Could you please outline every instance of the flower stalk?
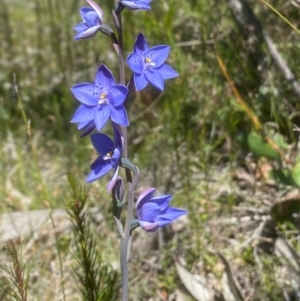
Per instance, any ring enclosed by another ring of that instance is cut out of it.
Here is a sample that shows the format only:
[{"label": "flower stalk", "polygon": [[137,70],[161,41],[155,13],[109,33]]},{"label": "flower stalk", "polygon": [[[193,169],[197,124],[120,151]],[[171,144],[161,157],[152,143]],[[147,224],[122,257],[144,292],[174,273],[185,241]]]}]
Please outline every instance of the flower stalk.
[{"label": "flower stalk", "polygon": [[[114,9],[112,13],[112,18],[117,30],[117,36],[110,27],[103,23],[103,11],[93,0],[87,0],[90,6],[81,8],[80,12],[83,22],[78,24],[74,27],[76,33],[75,40],[85,39],[93,36],[99,32],[111,37],[112,45],[118,56],[119,68],[119,83],[116,83],[111,71],[102,63],[97,70],[94,83],[81,83],[70,89],[75,97],[81,104],[73,116],[71,122],[77,123],[79,130],[83,130],[82,137],[90,134],[95,130],[100,132],[110,119],[114,130],[114,140],[102,133],[91,134],[92,144],[100,155],[91,166],[91,171],[86,178],[86,182],[92,182],[105,176],[109,171],[114,170],[113,175],[107,186],[107,191],[112,193],[113,215],[120,238],[120,262],[122,278],[122,301],[128,301],[129,288],[128,262],[130,253],[131,233],[136,227],[141,226],[145,231],[152,232],[163,226],[167,225],[175,219],[188,212],[181,209],[177,209],[169,206],[172,195],[165,195],[153,197],[156,188],[150,188],[141,193],[137,201],[136,212],[138,219],[134,219],[134,194],[139,178],[139,168],[130,162],[128,158],[128,134],[127,129],[129,122],[127,115],[128,103],[128,96],[131,90],[139,91],[145,88],[148,84],[163,92],[165,85],[165,80],[177,77],[178,73],[171,67],[165,63],[170,51],[170,45],[160,45],[150,48],[145,37],[140,33],[136,40],[133,53],[129,55],[126,61],[132,73],[129,81],[126,85],[125,72],[125,66],[123,42],[122,12],[125,8],[131,10],[151,10],[149,3],[153,0],[114,0]],[[124,207],[123,200],[125,194],[127,198],[127,205],[126,220],[124,229],[121,220],[121,215]],[[119,168],[125,168],[127,194],[124,190],[124,181],[119,175]]]},{"label": "flower stalk", "polygon": [[[123,237],[120,237],[121,242],[120,247],[120,262],[122,278],[122,301],[128,301],[129,287],[128,262],[128,248],[130,236],[130,227],[133,216],[134,199],[133,196],[134,194],[131,189],[132,187],[131,183],[132,181],[130,172],[127,168],[125,171],[126,172],[127,192],[127,215],[125,227],[125,232]],[[118,45],[119,72],[120,80],[121,84],[125,85],[125,66],[123,50],[123,43],[122,20],[121,13],[117,14],[118,24],[115,24],[117,29]],[[123,157],[128,159],[128,138],[127,127],[123,127],[121,128],[124,139]],[[118,8],[118,0],[115,0],[115,7]]]}]

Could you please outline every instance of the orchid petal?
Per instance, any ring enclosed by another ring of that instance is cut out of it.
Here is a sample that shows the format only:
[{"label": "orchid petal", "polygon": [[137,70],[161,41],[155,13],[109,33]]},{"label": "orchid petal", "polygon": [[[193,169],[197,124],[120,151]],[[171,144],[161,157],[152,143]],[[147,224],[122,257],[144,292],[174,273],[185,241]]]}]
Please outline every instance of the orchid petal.
[{"label": "orchid petal", "polygon": [[103,64],[101,64],[98,69],[96,73],[95,79],[95,83],[99,88],[101,91],[101,93],[108,93],[109,88],[114,85],[115,85],[115,80],[110,70]]},{"label": "orchid petal", "polygon": [[102,22],[103,16],[103,12],[102,10],[94,1],[90,0],[86,0],[90,5],[96,12],[98,15],[101,22]]},{"label": "orchid petal", "polygon": [[137,210],[142,207],[144,203],[149,201],[156,190],[156,188],[149,188],[145,190],[139,195],[139,196],[137,200],[136,206]]},{"label": "orchid petal", "polygon": [[111,164],[113,168],[115,168],[119,165],[121,156],[122,150],[118,148],[115,148],[113,154],[111,158]]},{"label": "orchid petal", "polygon": [[87,27],[92,27],[97,26],[101,27],[101,21],[100,21],[98,16],[96,12],[95,11],[91,11],[87,13],[86,12],[84,19],[85,24],[86,22]]},{"label": "orchid petal", "polygon": [[106,162],[106,164],[100,165],[91,171],[86,178],[86,182],[92,182],[102,177],[113,168],[112,167],[109,163],[110,162]]},{"label": "orchid petal", "polygon": [[115,184],[118,177],[119,166],[118,165],[114,172],[112,179],[108,182],[107,187],[107,192],[110,192],[113,187]]},{"label": "orchid petal", "polygon": [[78,123],[77,126],[78,130],[81,130],[86,127],[91,123],[91,120],[86,120],[86,121]]},{"label": "orchid petal", "polygon": [[125,100],[128,93],[128,90],[124,85],[118,84],[116,85],[115,85],[109,90],[108,94],[108,98],[110,102],[113,106],[118,106],[122,105]]},{"label": "orchid petal", "polygon": [[136,54],[140,55],[140,54],[148,51],[149,47],[148,48],[148,43],[146,39],[142,33],[140,33],[137,38],[135,42],[134,51]]},{"label": "orchid petal", "polygon": [[77,34],[75,38],[76,40],[81,39],[88,38],[94,36],[97,32],[98,31],[100,30],[101,26],[97,25],[92,27],[91,27],[86,30],[80,34]]},{"label": "orchid petal", "polygon": [[91,140],[94,147],[100,155],[101,157],[105,156],[109,153],[112,153],[114,149],[114,144],[110,137],[102,133],[96,133],[92,135],[91,136]]},{"label": "orchid petal", "polygon": [[81,104],[75,112],[71,120],[71,123],[86,123],[84,126],[80,127],[82,128],[87,125],[87,123],[88,123],[94,119],[94,108],[92,107],[86,106]]},{"label": "orchid petal", "polygon": [[173,68],[166,64],[164,64],[158,68],[155,68],[155,71],[159,73],[162,77],[164,79],[169,79],[177,77],[179,74]]},{"label": "orchid petal", "polygon": [[95,125],[98,131],[100,131],[104,126],[109,118],[110,114],[110,110],[108,106],[106,105],[101,107],[95,111],[94,119]]},{"label": "orchid petal", "polygon": [[131,1],[121,1],[122,4],[127,8],[132,10],[136,10],[140,9],[139,5],[138,5],[135,3]]},{"label": "orchid petal", "polygon": [[166,210],[164,209],[168,208],[169,203],[172,197],[172,195],[161,195],[159,196],[153,197],[151,200],[151,201],[156,203],[160,208],[162,210]]},{"label": "orchid petal", "polygon": [[158,225],[157,223],[152,223],[144,221],[139,221],[140,226],[146,231],[149,232],[153,232],[157,230],[159,226]]},{"label": "orchid petal", "polygon": [[95,129],[95,124],[93,120],[92,122],[91,122],[84,128],[83,132],[80,137],[82,138],[88,135]]},{"label": "orchid petal", "polygon": [[141,9],[148,10],[152,8],[147,4],[152,1],[150,0],[140,0],[142,1],[136,0],[122,0],[121,3],[127,8],[131,10],[137,10]]},{"label": "orchid petal", "polygon": [[178,217],[188,213],[186,212],[188,211],[171,207],[169,207],[165,213],[165,214],[159,216],[154,220],[161,226],[163,226],[178,218]]},{"label": "orchid petal", "polygon": [[134,74],[134,78],[135,90],[138,91],[143,90],[148,85],[148,81],[147,81],[145,76],[144,73],[139,74],[135,73]]},{"label": "orchid petal", "polygon": [[156,63],[155,68],[160,67],[166,60],[169,54],[170,50],[170,46],[163,45],[159,45],[152,48],[146,53],[146,58],[148,58],[152,61]]},{"label": "orchid petal", "polygon": [[84,83],[76,85],[72,88],[71,89],[72,94],[73,92],[74,97],[82,103],[86,105],[93,106],[97,105],[100,96],[99,89],[96,85],[88,83]]},{"label": "orchid petal", "polygon": [[80,23],[73,27],[74,30],[79,33],[80,36],[81,32],[85,31],[87,28],[86,24],[83,22]]},{"label": "orchid petal", "polygon": [[110,115],[111,113],[111,120],[117,124],[120,125],[125,126],[129,126],[129,122],[126,111],[123,105],[116,107],[111,106]]},{"label": "orchid petal", "polygon": [[94,11],[91,7],[85,6],[86,7],[81,7],[79,10],[79,12],[83,20],[85,19],[85,15],[89,12]]},{"label": "orchid petal", "polygon": [[113,122],[114,138],[114,144],[117,149],[118,147],[122,149],[123,151],[124,143],[124,139],[120,126],[114,123]]},{"label": "orchid petal", "polygon": [[145,78],[154,86],[158,89],[162,91],[164,90],[164,81],[161,75],[157,72],[149,70],[148,70],[146,71],[145,72]]},{"label": "orchid petal", "polygon": [[139,220],[151,222],[155,221],[155,220],[158,216],[160,212],[160,208],[156,203],[152,202],[147,202],[149,203],[144,203],[144,204],[137,212]]},{"label": "orchid petal", "polygon": [[100,156],[91,164],[90,168],[93,170],[98,168],[102,166],[104,166],[108,164],[111,165],[110,162],[110,160],[106,160],[101,156]]},{"label": "orchid petal", "polygon": [[139,55],[135,53],[131,53],[128,57],[127,59],[127,63],[130,69],[135,73],[142,73],[143,69],[142,61],[142,57]]}]

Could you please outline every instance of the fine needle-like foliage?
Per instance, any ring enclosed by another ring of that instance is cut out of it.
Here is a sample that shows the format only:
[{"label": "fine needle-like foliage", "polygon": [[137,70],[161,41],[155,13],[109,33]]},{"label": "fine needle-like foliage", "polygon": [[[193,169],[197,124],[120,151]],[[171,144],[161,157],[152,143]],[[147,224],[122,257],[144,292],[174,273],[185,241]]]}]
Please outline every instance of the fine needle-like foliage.
[{"label": "fine needle-like foliage", "polygon": [[10,294],[9,294],[12,298],[12,300],[21,301],[27,301],[28,278],[28,276],[26,272],[25,271],[25,267],[21,262],[16,248],[14,242],[10,240],[10,241],[7,242],[6,246],[7,252],[12,262],[10,266],[6,271],[7,272],[9,276],[9,280],[11,281],[10,290]]},{"label": "fine needle-like foliage", "polygon": [[90,225],[90,221],[87,210],[87,193],[85,188],[77,184],[75,178],[70,175],[68,177],[72,193],[67,205],[67,212],[73,227],[73,238],[74,236],[73,253],[74,257],[78,265],[74,270],[75,274],[78,279],[79,286],[82,296],[82,300],[89,301],[110,301],[117,300],[119,288],[119,277],[117,272],[110,266],[102,260],[101,256],[98,251],[96,243],[91,231]]}]

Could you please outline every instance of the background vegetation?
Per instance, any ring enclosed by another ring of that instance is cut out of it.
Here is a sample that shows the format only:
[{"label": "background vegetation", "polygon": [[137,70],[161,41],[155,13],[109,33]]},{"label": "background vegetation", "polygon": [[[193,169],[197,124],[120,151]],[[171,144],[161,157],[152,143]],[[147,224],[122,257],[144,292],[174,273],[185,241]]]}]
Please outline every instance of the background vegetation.
[{"label": "background vegetation", "polygon": [[[173,48],[168,62],[181,74],[177,79],[168,81],[163,95],[150,87],[132,97],[129,115],[131,123],[129,130],[130,159],[141,168],[142,175],[139,190],[148,187],[157,187],[160,192],[174,194],[173,205],[189,209],[188,220],[155,235],[146,235],[140,231],[135,236],[131,266],[131,280],[132,300],[170,300],[183,287],[177,265],[179,258],[185,261],[185,268],[203,279],[216,298],[222,293],[227,300],[300,300],[299,279],[299,201],[298,132],[292,129],[300,125],[299,112],[299,97],[274,60],[262,35],[245,19],[246,27],[241,27],[231,7],[232,1],[172,0],[153,0],[151,12],[123,12],[125,51],[128,55],[138,33],[143,31],[150,45],[169,44]],[[70,92],[70,87],[82,81],[92,81],[98,65],[103,62],[118,76],[118,61],[107,37],[99,34],[85,41],[74,41],[73,26],[81,21],[78,12],[79,7],[86,5],[84,1],[34,0],[1,0],[0,5],[0,30],[1,34],[0,55],[0,213],[20,211],[63,208],[76,193],[72,193],[67,175],[71,173],[82,185],[96,154],[88,138],[80,139],[78,131],[69,121],[77,105]],[[53,221],[44,233],[36,232],[18,242],[18,253],[26,264],[28,271],[28,300],[84,300],[75,279],[78,261],[71,254],[76,253],[72,231],[61,230]],[[91,232],[101,256],[101,261],[118,270],[118,240],[111,217],[111,203],[102,180],[87,186],[87,205],[103,215],[100,224],[94,218],[97,214],[91,214]],[[262,28],[273,40],[279,52],[296,76],[300,74],[299,33],[261,1],[248,1]],[[285,0],[269,0],[270,4],[296,27],[300,29],[299,8]],[[3,293],[0,300],[14,300],[7,274],[3,273],[0,283]],[[105,14],[105,23],[113,27],[110,14],[114,1],[102,0],[100,4]],[[225,262],[230,263],[235,282],[242,296],[236,297]],[[5,269],[8,260],[4,248],[1,263]],[[282,243],[291,253],[281,251]],[[231,293],[231,299],[225,293],[227,287]],[[194,300],[187,294],[184,300]]]}]

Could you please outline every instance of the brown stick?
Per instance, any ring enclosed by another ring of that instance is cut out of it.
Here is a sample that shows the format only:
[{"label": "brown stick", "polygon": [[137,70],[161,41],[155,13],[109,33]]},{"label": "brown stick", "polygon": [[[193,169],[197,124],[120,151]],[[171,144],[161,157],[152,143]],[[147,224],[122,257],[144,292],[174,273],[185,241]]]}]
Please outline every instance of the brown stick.
[{"label": "brown stick", "polygon": [[[236,21],[242,29],[245,36],[250,45],[255,44],[260,49],[261,45],[264,40],[268,48],[269,52],[271,56],[278,68],[282,73],[284,77],[292,86],[293,91],[300,97],[300,84],[296,78],[294,74],[280,53],[277,49],[275,44],[272,39],[267,32],[263,29],[261,24],[252,9],[249,5],[245,0],[228,0],[228,6],[232,13]],[[259,56],[262,60],[264,56],[263,51],[259,50]]]}]

